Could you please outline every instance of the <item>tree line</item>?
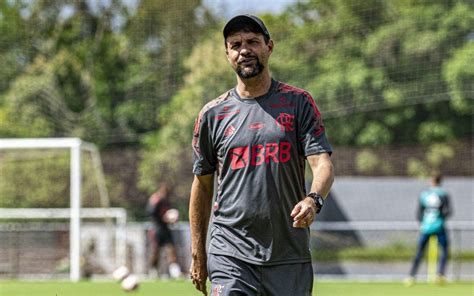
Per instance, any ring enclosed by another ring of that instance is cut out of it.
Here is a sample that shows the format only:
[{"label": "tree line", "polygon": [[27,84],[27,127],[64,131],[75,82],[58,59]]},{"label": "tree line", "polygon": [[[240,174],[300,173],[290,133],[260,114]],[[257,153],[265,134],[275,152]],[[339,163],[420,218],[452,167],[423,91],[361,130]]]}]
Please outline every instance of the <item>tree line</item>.
[{"label": "tree line", "polygon": [[[203,105],[234,85],[234,75],[226,61],[221,31],[224,21],[211,13],[199,0],[167,1],[163,0],[111,1],[0,1],[0,137],[57,137],[76,136],[106,148],[130,147],[141,150],[139,187],[146,192],[152,192],[160,181],[166,180],[175,185],[187,183],[181,176],[190,176],[192,127],[196,116]],[[474,51],[474,7],[470,0],[409,1],[353,0],[313,0],[294,3],[281,13],[261,15],[277,44],[270,61],[271,72],[274,78],[310,91],[323,113],[329,139],[335,147],[358,147],[361,151],[357,160],[363,171],[383,165],[383,159],[375,158],[373,149],[393,145],[422,145],[426,147],[426,157],[410,159],[406,174],[419,175],[454,158],[453,148],[461,141],[472,139],[474,84]],[[179,187],[181,196],[189,188]]]}]

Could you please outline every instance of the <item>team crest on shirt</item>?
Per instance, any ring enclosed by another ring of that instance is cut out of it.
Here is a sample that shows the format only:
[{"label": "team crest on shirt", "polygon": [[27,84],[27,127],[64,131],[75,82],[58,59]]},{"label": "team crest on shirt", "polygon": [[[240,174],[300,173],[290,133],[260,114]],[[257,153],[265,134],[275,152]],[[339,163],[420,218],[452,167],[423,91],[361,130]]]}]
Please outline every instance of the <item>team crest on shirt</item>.
[{"label": "team crest on shirt", "polygon": [[294,129],[294,120],[295,116],[287,113],[280,113],[278,117],[276,119],[277,124],[280,126],[281,131],[287,132],[289,131],[293,131]]},{"label": "team crest on shirt", "polygon": [[214,287],[212,292],[212,296],[220,296],[222,294],[224,287],[224,285],[218,284],[215,286]]}]

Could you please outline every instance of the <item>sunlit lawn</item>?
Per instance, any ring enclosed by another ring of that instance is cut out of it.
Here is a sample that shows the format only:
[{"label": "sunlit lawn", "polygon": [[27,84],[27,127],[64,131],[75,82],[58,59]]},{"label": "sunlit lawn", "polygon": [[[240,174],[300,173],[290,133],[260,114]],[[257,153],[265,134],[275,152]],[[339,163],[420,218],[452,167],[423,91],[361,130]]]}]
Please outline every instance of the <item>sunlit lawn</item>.
[{"label": "sunlit lawn", "polygon": [[[118,283],[110,282],[84,282],[76,283],[52,281],[38,282],[8,281],[0,281],[0,296],[7,296],[110,296],[114,295],[145,296],[185,296],[200,295],[193,287],[190,281],[148,281],[142,283],[137,291],[127,293],[122,291]],[[377,282],[369,283],[338,281],[324,281],[320,282],[316,282],[313,295],[324,296],[402,296],[470,296],[474,295],[473,282],[449,283],[444,286],[439,286],[432,284],[417,284],[411,288],[404,287],[400,282],[381,283]]]}]

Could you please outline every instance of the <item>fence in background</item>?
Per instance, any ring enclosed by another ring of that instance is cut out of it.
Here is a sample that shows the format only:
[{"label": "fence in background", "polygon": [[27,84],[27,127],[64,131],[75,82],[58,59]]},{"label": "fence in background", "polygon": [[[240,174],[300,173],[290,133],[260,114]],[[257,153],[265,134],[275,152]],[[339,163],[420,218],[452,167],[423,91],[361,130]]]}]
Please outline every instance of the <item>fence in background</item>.
[{"label": "fence in background", "polygon": [[[313,264],[316,277],[323,278],[378,280],[399,280],[407,275],[410,265],[410,260],[415,251],[418,236],[417,223],[405,222],[321,222],[313,224],[311,235],[311,246],[314,258]],[[36,223],[0,224],[0,278],[47,278],[68,278],[68,225],[55,223],[40,224]],[[448,264],[447,277],[451,280],[474,280],[474,262],[473,258],[474,248],[474,224],[470,221],[449,223],[448,227],[452,257]],[[84,245],[94,245],[94,248],[86,248],[83,254],[83,260],[87,259],[95,264],[94,269],[84,268],[93,273],[93,277],[110,278],[110,274],[116,266],[111,246],[114,242],[113,233],[106,225],[97,223],[83,223],[81,237]],[[150,223],[129,223],[126,228],[127,244],[127,264],[133,272],[147,278],[151,273],[147,265],[149,250],[149,243],[147,233]],[[190,248],[189,227],[188,223],[178,223],[173,229],[177,245],[178,260],[185,272],[190,268]],[[426,279],[426,262],[420,267],[419,274],[421,279]],[[162,276],[166,276],[165,257],[157,273]]]}]

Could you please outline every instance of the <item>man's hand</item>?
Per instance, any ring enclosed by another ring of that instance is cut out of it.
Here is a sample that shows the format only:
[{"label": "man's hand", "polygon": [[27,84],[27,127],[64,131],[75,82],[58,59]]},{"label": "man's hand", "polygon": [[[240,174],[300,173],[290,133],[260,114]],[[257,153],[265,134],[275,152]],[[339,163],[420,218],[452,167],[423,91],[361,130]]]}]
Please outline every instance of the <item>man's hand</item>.
[{"label": "man's hand", "polygon": [[[334,170],[329,153],[322,153],[318,154],[314,154],[307,157],[313,175],[313,179],[310,192],[319,192],[323,197],[327,196],[334,180]],[[300,228],[304,228],[309,227],[314,220],[316,215],[316,205],[314,201],[311,197],[306,197],[296,205],[292,211],[291,216],[293,219],[293,227]]]},{"label": "man's hand", "polygon": [[316,213],[316,206],[314,201],[311,197],[307,197],[299,202],[293,209],[291,213],[291,217],[293,218],[293,227],[298,228],[305,228],[309,227],[314,220]]},{"label": "man's hand", "polygon": [[206,283],[208,275],[207,266],[207,257],[204,251],[204,254],[196,255],[198,256],[193,256],[191,264],[190,272],[190,276],[192,280],[193,285],[195,286],[197,290],[201,291],[204,295],[207,295],[207,292]]}]

